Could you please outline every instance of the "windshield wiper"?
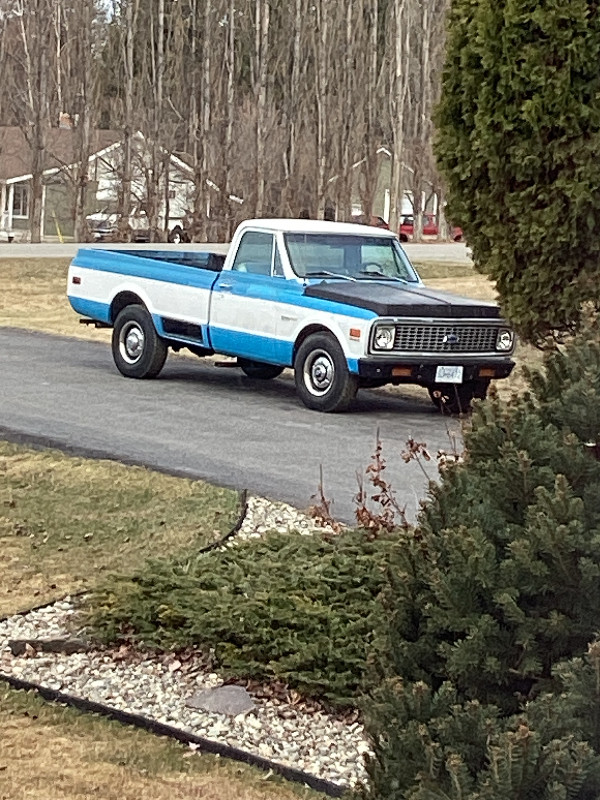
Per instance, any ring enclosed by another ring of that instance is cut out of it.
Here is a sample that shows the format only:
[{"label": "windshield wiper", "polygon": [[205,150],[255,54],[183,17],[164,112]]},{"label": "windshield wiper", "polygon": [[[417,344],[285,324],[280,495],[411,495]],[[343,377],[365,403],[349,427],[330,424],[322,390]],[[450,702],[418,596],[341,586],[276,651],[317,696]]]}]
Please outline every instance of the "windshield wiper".
[{"label": "windshield wiper", "polygon": [[324,270],[317,271],[306,272],[304,276],[305,278],[312,277],[329,277],[352,281],[355,282],[357,279],[353,277]]},{"label": "windshield wiper", "polygon": [[358,274],[367,278],[372,277],[378,279],[385,278],[383,279],[389,280],[396,281],[404,283],[409,283],[408,281],[399,277],[395,276],[391,276],[379,271],[368,270],[364,270],[359,272]]}]

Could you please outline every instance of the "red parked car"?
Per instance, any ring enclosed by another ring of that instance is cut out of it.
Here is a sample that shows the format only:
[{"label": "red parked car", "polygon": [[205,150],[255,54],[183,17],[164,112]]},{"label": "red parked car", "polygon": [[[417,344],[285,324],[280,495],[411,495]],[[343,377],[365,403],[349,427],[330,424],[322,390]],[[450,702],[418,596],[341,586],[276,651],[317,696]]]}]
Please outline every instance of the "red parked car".
[{"label": "red parked car", "polygon": [[[399,237],[401,242],[407,242],[413,238],[414,230],[414,219],[413,215],[402,215],[399,231]],[[428,212],[423,213],[423,225],[422,234],[425,236],[438,236],[439,232],[435,214]],[[457,226],[451,226],[451,236],[452,240],[457,242],[462,240],[462,229]]]}]

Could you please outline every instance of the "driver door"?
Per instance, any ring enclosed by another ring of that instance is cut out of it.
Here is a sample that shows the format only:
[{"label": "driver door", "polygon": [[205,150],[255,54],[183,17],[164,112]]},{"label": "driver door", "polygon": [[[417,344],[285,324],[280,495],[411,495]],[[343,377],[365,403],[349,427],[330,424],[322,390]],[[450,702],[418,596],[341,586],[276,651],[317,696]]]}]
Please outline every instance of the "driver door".
[{"label": "driver door", "polygon": [[278,295],[285,279],[274,234],[261,231],[247,231],[242,237],[231,269],[221,272],[212,290],[209,327],[212,346],[216,351],[268,363],[281,363],[280,347],[276,335],[278,316]]}]

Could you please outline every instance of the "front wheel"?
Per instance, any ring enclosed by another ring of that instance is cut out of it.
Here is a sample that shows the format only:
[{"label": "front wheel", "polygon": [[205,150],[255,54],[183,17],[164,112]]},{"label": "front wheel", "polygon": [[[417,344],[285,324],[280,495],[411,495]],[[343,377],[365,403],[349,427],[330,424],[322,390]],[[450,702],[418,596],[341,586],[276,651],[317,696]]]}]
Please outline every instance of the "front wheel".
[{"label": "front wheel", "polygon": [[427,387],[432,401],[436,407],[444,413],[455,415],[463,413],[467,413],[471,410],[471,406],[473,399],[485,399],[489,385],[489,381],[483,380],[466,381],[464,384],[433,384]]},{"label": "front wheel", "polygon": [[118,315],[115,322],[112,335],[112,350],[114,362],[118,369],[124,376],[134,378],[154,378],[159,374],[165,362],[168,348],[164,340],[158,336],[151,317],[147,310],[139,305],[130,305],[123,309]]},{"label": "front wheel", "polygon": [[277,378],[282,373],[284,368],[282,367],[261,362],[238,358],[238,365],[249,378],[261,380],[269,380]]},{"label": "front wheel", "polygon": [[311,335],[299,346],[294,362],[295,382],[297,391],[304,405],[311,409],[326,412],[339,412],[348,408],[355,396],[358,388],[358,376],[351,374],[348,369],[347,362],[341,347],[333,335],[325,332]]}]

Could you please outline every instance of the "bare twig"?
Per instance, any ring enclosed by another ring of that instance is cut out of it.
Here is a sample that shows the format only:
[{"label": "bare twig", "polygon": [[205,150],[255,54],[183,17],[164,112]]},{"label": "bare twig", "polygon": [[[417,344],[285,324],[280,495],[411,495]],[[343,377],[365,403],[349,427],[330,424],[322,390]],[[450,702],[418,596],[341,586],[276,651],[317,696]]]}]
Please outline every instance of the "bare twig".
[{"label": "bare twig", "polygon": [[417,441],[411,437],[406,442],[406,449],[401,452],[401,456],[404,462],[407,463],[414,460],[418,465],[428,481],[432,479],[431,478],[424,466],[424,462],[430,462],[432,459],[427,449],[426,443]]},{"label": "bare twig", "polygon": [[[405,528],[409,527],[406,515],[406,509],[398,504],[390,483],[384,479],[383,473],[386,468],[386,462],[382,455],[382,443],[380,438],[379,429],[377,429],[375,450],[371,458],[371,462],[367,467],[365,472],[374,490],[369,498],[365,489],[363,476],[357,473],[358,490],[355,496],[356,509],[355,513],[358,525],[368,532],[370,538],[375,538],[384,531],[390,532],[399,526]],[[369,505],[369,500],[379,506],[378,510],[373,510]],[[396,521],[398,515],[400,522]]]},{"label": "bare twig", "polygon": [[320,475],[318,488],[316,493],[310,498],[317,501],[308,509],[308,513],[313,517],[318,525],[324,528],[328,527],[337,533],[341,532],[343,525],[333,517],[331,509],[333,501],[326,498],[324,488],[323,468],[321,463],[320,468]]}]

